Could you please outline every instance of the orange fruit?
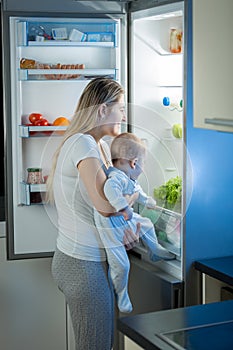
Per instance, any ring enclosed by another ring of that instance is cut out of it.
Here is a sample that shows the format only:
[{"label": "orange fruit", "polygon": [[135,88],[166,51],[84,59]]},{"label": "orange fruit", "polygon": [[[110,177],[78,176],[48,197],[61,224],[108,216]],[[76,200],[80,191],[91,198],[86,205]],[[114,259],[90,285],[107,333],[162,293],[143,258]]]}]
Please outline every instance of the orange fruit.
[{"label": "orange fruit", "polygon": [[54,120],[52,125],[57,126],[67,126],[71,123],[70,122],[66,117],[61,116],[59,117]]},{"label": "orange fruit", "polygon": [[[52,125],[55,126],[69,126],[70,122],[66,117],[61,116],[57,118],[53,121]],[[65,131],[63,130],[59,131],[55,131],[54,134],[59,135],[63,135]]]}]

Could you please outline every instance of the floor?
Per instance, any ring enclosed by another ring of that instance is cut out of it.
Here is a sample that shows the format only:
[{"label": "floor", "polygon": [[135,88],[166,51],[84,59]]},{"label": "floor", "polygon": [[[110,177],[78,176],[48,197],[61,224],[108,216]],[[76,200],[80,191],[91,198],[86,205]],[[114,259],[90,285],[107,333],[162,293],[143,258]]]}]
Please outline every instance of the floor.
[{"label": "floor", "polygon": [[130,338],[125,337],[125,350],[141,350],[142,348],[140,347],[129,339]]}]

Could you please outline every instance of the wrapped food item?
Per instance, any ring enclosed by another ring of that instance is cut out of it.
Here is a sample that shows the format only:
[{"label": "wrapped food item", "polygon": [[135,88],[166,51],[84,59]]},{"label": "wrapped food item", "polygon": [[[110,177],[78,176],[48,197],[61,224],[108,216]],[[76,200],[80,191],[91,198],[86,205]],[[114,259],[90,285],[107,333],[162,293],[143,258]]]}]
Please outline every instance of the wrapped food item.
[{"label": "wrapped food item", "polygon": [[36,68],[36,61],[32,59],[22,58],[20,61],[20,68],[23,69],[32,69]]},{"label": "wrapped food item", "polygon": [[59,63],[53,64],[44,63],[37,61],[33,59],[25,58],[21,58],[20,63],[20,68],[23,69],[85,69],[85,64],[81,63],[82,64],[63,64]]},{"label": "wrapped food item", "polygon": [[50,65],[46,63],[42,63],[35,60],[34,59],[22,58],[20,61],[20,68],[23,69],[48,69],[55,68]]},{"label": "wrapped food item", "polygon": [[[33,59],[23,58],[20,61],[20,68],[23,69],[47,69],[45,70],[54,69],[62,70],[66,69],[70,69],[74,70],[79,69],[85,69],[85,64],[81,63],[82,64],[64,64],[58,63],[54,64],[42,63]],[[48,80],[57,80],[76,79],[82,76],[80,75],[82,74],[66,74],[68,73],[62,74],[57,74],[47,72],[49,73],[44,75],[44,77]]]}]

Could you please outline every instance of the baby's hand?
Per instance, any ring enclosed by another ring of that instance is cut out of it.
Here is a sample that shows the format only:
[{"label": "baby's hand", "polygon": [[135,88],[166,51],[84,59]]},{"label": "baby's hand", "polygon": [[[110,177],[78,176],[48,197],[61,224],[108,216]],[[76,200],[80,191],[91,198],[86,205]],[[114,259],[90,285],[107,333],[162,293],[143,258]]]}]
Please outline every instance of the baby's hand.
[{"label": "baby's hand", "polygon": [[153,198],[149,197],[146,202],[145,206],[149,209],[155,209],[157,204],[155,200]]}]

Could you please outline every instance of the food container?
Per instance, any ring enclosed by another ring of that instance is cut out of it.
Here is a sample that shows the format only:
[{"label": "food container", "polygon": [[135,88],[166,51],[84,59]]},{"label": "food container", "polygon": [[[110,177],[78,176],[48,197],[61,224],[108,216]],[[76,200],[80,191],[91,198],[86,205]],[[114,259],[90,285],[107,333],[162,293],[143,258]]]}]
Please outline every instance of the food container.
[{"label": "food container", "polygon": [[27,183],[32,184],[41,184],[43,183],[42,174],[42,169],[40,168],[28,168],[27,170],[28,172]]},{"label": "food container", "polygon": [[69,40],[72,41],[82,42],[86,40],[86,34],[76,29],[72,29],[69,36]]},{"label": "food container", "polygon": [[52,31],[52,36],[54,40],[66,40],[68,38],[67,33],[67,29],[65,28],[53,28]]},{"label": "food container", "polygon": [[171,28],[170,33],[170,52],[173,53],[181,53],[182,49],[182,37],[183,35],[182,30],[174,28]]}]

